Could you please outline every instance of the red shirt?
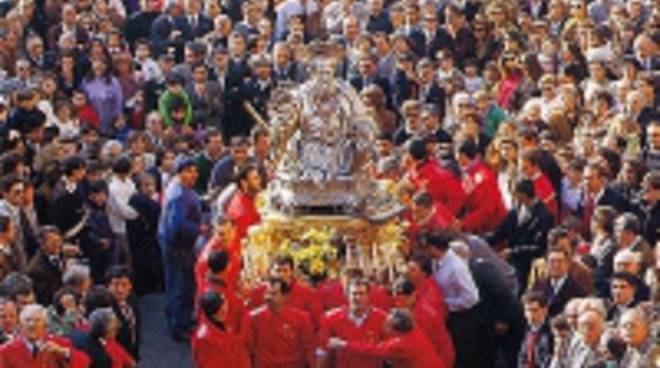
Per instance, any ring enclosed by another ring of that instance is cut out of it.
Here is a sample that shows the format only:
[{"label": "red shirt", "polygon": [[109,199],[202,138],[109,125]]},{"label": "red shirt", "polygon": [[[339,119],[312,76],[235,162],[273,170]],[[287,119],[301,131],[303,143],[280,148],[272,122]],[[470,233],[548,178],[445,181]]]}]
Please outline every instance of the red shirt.
[{"label": "red shirt", "polygon": [[78,118],[81,125],[87,124],[97,129],[100,129],[100,119],[95,109],[90,104],[86,104],[78,109]]},{"label": "red shirt", "polygon": [[426,231],[429,231],[445,229],[449,227],[455,219],[452,213],[441,203],[435,203],[433,212],[428,219],[423,222],[418,222],[413,218],[408,227],[407,233],[411,242],[415,243],[418,235]]},{"label": "red shirt", "polygon": [[441,167],[435,159],[427,161],[411,171],[409,176],[412,183],[419,190],[426,190],[436,202],[442,204],[452,215],[457,215],[464,205],[466,198],[466,194],[461,184],[460,180],[449,171]]},{"label": "red shirt", "polygon": [[111,359],[112,363],[112,368],[124,368],[128,366],[133,366],[134,360],[126,350],[115,340],[106,340],[105,344],[105,348],[106,352]]},{"label": "red shirt", "polygon": [[448,331],[443,316],[439,313],[429,304],[422,299],[418,299],[412,312],[416,323],[422,329],[433,345],[438,355],[448,367],[453,367],[454,363],[455,353],[451,336]]},{"label": "red shirt", "polygon": [[261,220],[260,215],[257,210],[255,204],[254,197],[248,195],[239,189],[230,200],[226,208],[227,217],[236,222],[237,226],[237,235],[238,239],[242,239],[247,235],[247,231],[249,227],[260,222]]},{"label": "red shirt", "polygon": [[462,220],[463,227],[466,231],[478,234],[492,231],[500,224],[507,214],[495,175],[488,167],[478,160],[474,160],[465,171],[463,186],[467,194],[467,199],[465,209],[465,214]]},{"label": "red shirt", "polygon": [[273,311],[267,306],[263,306],[247,314],[242,325],[242,333],[248,352],[251,356],[253,366],[261,368],[306,368],[313,365],[314,357],[314,337],[312,331],[312,326],[308,314],[296,308],[285,306],[278,312]]},{"label": "red shirt", "polygon": [[235,289],[220,279],[215,279],[211,277],[207,277],[202,284],[198,286],[197,291],[196,304],[197,314],[199,321],[205,317],[197,304],[200,296],[209,291],[215,291],[223,295],[228,304],[227,317],[227,328],[233,331],[240,331],[241,324],[247,310],[243,301],[238,295]]},{"label": "red shirt", "polygon": [[[340,307],[327,312],[321,321],[321,328],[319,334],[319,345],[321,348],[326,347],[330,337],[337,337],[347,341],[357,341],[371,343],[375,343],[380,341],[384,338],[383,331],[383,326],[387,317],[384,312],[376,308],[371,308],[363,321],[358,325],[351,317],[348,307]],[[382,364],[381,358],[371,357],[346,350],[337,350],[335,356],[335,368],[351,368],[355,367],[366,368],[380,368]]]},{"label": "red shirt", "polygon": [[538,198],[543,202],[550,213],[557,221],[559,212],[558,204],[556,198],[556,194],[554,189],[550,181],[544,173],[538,172],[533,179],[534,188],[537,199]]},{"label": "red shirt", "polygon": [[247,352],[240,335],[233,332],[224,331],[209,321],[205,321],[199,325],[191,340],[191,347],[193,360],[197,368],[249,368],[250,366]]},{"label": "red shirt", "polygon": [[195,279],[198,286],[204,283],[208,269],[208,257],[213,251],[224,250],[228,251],[230,260],[226,274],[226,280],[229,286],[234,289],[237,287],[241,269],[242,267],[242,260],[241,256],[240,243],[238,239],[236,239],[228,244],[221,243],[219,239],[214,237],[207,242],[197,258],[195,269]]},{"label": "red shirt", "polygon": [[[290,286],[291,290],[287,298],[287,305],[301,310],[308,313],[311,319],[314,328],[318,327],[318,322],[323,313],[321,302],[316,290],[296,280],[293,280]],[[264,303],[264,296],[266,289],[266,285],[262,284],[257,287],[251,292],[250,299],[250,306],[253,308],[261,307]]]},{"label": "red shirt", "polygon": [[19,335],[0,347],[0,367],[5,368],[86,368],[91,365],[91,361],[88,356],[84,353],[74,349],[70,341],[66,338],[54,336],[47,336],[44,342],[53,342],[62,347],[70,349],[70,358],[67,363],[65,358],[55,354],[47,352],[41,348],[35,357],[29,349],[23,337]]},{"label": "red shirt", "polygon": [[415,328],[409,333],[391,338],[381,342],[375,343],[349,341],[346,348],[349,351],[389,360],[392,364],[392,368],[442,368],[449,367],[437,354],[433,345],[425,334],[419,328]]},{"label": "red shirt", "polygon": [[[332,309],[344,306],[349,303],[342,284],[339,280],[329,280],[320,285],[317,290],[324,311],[328,311]],[[382,310],[389,310],[393,304],[392,298],[384,288],[378,285],[371,285],[369,288],[369,296],[370,304]]]},{"label": "red shirt", "polygon": [[418,287],[417,292],[418,298],[423,301],[427,304],[431,306],[441,317],[443,321],[446,321],[448,316],[448,309],[445,302],[443,292],[439,285],[435,281],[432,277],[427,277],[427,279]]}]

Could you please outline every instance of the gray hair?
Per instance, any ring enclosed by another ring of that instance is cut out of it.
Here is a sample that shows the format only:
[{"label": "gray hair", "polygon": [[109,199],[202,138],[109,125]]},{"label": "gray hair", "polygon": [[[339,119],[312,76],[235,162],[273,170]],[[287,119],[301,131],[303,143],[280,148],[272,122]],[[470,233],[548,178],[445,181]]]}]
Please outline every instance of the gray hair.
[{"label": "gray hair", "polygon": [[42,306],[38,304],[30,304],[25,306],[21,310],[19,318],[20,320],[20,324],[23,325],[27,323],[28,318],[41,313],[42,319],[46,320],[47,318],[46,309]]},{"label": "gray hair", "polygon": [[115,317],[114,311],[110,308],[98,308],[91,313],[88,319],[90,326],[90,334],[95,337],[98,338],[102,337],[106,335],[110,327],[111,322]]},{"label": "gray hair", "polygon": [[90,278],[90,270],[89,266],[84,265],[80,264],[73,264],[67,268],[62,277],[62,281],[65,286],[77,287],[81,286],[84,282]]}]

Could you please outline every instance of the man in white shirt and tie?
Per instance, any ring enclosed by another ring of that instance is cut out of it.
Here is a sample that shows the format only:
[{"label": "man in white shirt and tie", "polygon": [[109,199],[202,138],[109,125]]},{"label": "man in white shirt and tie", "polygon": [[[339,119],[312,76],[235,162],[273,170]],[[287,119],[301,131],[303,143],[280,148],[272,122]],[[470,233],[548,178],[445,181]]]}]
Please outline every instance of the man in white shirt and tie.
[{"label": "man in white shirt and tie", "polygon": [[457,234],[449,231],[435,231],[420,235],[420,242],[427,252],[435,261],[435,269],[433,278],[443,291],[445,302],[450,313],[447,324],[453,340],[456,354],[456,367],[478,367],[478,332],[479,327],[476,306],[480,299],[478,290],[467,264],[449,248],[450,242],[457,238]]}]

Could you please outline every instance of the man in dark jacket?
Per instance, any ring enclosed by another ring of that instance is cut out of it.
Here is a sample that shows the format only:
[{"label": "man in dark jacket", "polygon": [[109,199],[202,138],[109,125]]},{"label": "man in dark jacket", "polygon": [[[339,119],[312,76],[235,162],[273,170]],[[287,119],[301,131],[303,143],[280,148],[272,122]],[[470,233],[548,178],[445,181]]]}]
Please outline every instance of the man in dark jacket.
[{"label": "man in dark jacket", "polygon": [[62,233],[64,240],[74,244],[80,241],[84,233],[84,226],[88,215],[85,209],[86,196],[81,185],[86,175],[86,168],[84,159],[78,156],[72,156],[64,161],[64,175],[55,186],[52,194],[50,220],[53,224],[57,226]]},{"label": "man in dark jacket", "polygon": [[553,225],[554,219],[545,206],[536,196],[533,183],[528,179],[522,179],[516,184],[514,195],[520,206],[511,210],[505,219],[488,239],[490,245],[495,246],[503,241],[507,241],[508,250],[510,254],[509,262],[516,268],[520,286],[526,285],[532,261],[543,254],[546,248],[547,234]]},{"label": "man in dark jacket", "polygon": [[548,300],[542,293],[530,292],[523,296],[523,302],[525,317],[527,321],[527,331],[518,355],[518,367],[526,367],[541,368],[548,367],[552,358],[553,352],[553,338],[548,321]]},{"label": "man in dark jacket", "polygon": [[539,292],[547,298],[548,302],[548,312],[550,317],[554,317],[563,311],[565,306],[571,299],[586,296],[586,294],[580,287],[573,277],[569,274],[570,260],[570,256],[567,250],[558,246],[549,249],[547,253],[548,274],[548,278],[537,281],[532,288],[533,291]]},{"label": "man in dark jacket", "polygon": [[29,264],[26,271],[27,275],[32,279],[36,298],[39,303],[47,305],[51,303],[55,292],[62,286],[62,276],[64,264],[62,257],[62,238],[58,229],[53,226],[44,226],[40,234],[40,248]]}]

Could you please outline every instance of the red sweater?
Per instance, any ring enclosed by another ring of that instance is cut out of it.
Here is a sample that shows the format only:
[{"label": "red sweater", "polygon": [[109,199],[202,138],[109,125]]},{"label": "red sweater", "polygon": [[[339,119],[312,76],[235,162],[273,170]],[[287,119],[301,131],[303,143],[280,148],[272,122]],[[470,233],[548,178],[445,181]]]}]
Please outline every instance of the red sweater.
[{"label": "red sweater", "polygon": [[[329,338],[336,337],[346,341],[351,341],[371,343],[375,343],[380,341],[384,338],[383,331],[383,326],[387,317],[384,312],[376,308],[372,308],[359,326],[351,319],[348,307],[340,307],[327,312],[321,321],[321,328],[319,334],[319,346],[323,348],[327,345]],[[335,357],[335,368],[351,368],[355,367],[366,368],[377,368],[381,367],[382,363],[381,359],[377,357],[372,357],[345,350],[337,350]]]},{"label": "red sweater", "polygon": [[346,348],[349,351],[389,360],[392,364],[392,368],[444,368],[449,366],[437,355],[435,348],[428,338],[421,329],[415,328],[409,333],[391,338],[381,342],[376,343],[349,341]]},{"label": "red sweater", "polygon": [[273,311],[267,306],[262,306],[246,315],[243,323],[242,335],[254,366],[267,368],[305,368],[314,364],[314,336],[312,332],[312,326],[308,314],[296,308],[285,306],[278,312]]},{"label": "red sweater", "polygon": [[247,352],[240,335],[234,332],[223,331],[211,322],[205,321],[199,325],[191,340],[191,347],[193,359],[197,368],[249,368],[250,366]]},{"label": "red sweater", "polygon": [[412,183],[419,190],[426,190],[431,195],[435,202],[442,204],[452,215],[457,215],[464,205],[466,197],[466,194],[461,184],[460,180],[449,171],[441,167],[437,160],[432,159],[427,161],[410,171],[409,176]]}]

